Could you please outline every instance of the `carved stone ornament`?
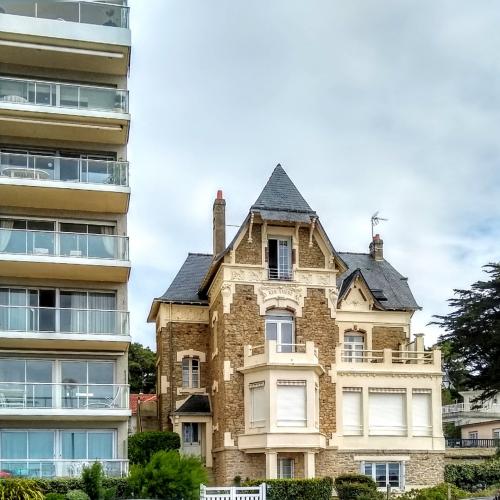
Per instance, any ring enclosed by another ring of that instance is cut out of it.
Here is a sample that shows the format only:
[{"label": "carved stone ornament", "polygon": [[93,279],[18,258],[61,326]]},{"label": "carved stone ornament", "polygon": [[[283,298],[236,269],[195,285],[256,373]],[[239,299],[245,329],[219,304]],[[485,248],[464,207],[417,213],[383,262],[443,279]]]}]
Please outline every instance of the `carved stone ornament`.
[{"label": "carved stone ornament", "polygon": [[256,285],[256,290],[261,314],[264,315],[268,309],[275,308],[288,308],[294,310],[298,317],[302,317],[302,309],[304,304],[304,300],[307,294],[307,290],[305,286],[299,286],[291,284],[283,284],[281,285]]},{"label": "carved stone ornament", "polygon": [[331,288],[326,290],[326,292],[330,309],[331,316],[332,318],[336,318],[337,305],[338,303],[339,291],[337,287],[333,288]]}]

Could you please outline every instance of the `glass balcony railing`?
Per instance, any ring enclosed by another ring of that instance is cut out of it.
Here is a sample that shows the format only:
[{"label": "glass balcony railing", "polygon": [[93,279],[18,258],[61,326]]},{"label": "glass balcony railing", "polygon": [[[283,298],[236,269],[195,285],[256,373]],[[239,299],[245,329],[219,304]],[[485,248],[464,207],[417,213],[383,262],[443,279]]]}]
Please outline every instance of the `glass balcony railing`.
[{"label": "glass balcony railing", "polygon": [[125,311],[64,308],[51,308],[24,306],[16,306],[0,305],[0,331],[6,332],[58,333],[90,335],[129,335],[129,313]]},{"label": "glass balcony railing", "polygon": [[78,183],[120,186],[125,187],[129,185],[128,176],[128,162],[51,156],[0,152],[0,177],[6,177],[20,179],[55,181]]},{"label": "glass balcony railing", "polygon": [[127,7],[125,1],[89,1],[47,0],[0,0],[0,13],[29,17],[78,23],[113,27],[128,28],[129,24],[129,7]]},{"label": "glass balcony railing", "polygon": [[14,104],[24,104],[49,107],[122,113],[128,113],[128,91],[112,88],[72,84],[5,77],[0,77],[0,102]]},{"label": "glass balcony railing", "polygon": [[15,254],[39,256],[49,256],[77,258],[128,260],[128,237],[122,236],[98,234],[45,231],[0,228],[0,254]]},{"label": "glass balcony railing", "polygon": [[106,475],[110,477],[124,477],[128,475],[128,461],[119,459],[95,460],[84,460],[80,459],[76,460],[60,460],[48,459],[44,460],[36,459],[4,459],[0,461],[0,470],[2,477],[23,477],[42,478],[65,477],[79,477],[85,466],[90,466],[96,461],[100,462]]}]

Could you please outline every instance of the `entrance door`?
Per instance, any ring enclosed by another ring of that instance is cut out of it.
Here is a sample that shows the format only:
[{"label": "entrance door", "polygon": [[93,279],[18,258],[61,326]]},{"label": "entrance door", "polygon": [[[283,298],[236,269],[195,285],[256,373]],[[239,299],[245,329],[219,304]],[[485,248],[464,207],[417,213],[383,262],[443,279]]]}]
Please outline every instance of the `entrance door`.
[{"label": "entrance door", "polygon": [[183,435],[182,444],[182,451],[187,454],[201,456],[201,431],[199,423],[182,423],[182,437]]}]

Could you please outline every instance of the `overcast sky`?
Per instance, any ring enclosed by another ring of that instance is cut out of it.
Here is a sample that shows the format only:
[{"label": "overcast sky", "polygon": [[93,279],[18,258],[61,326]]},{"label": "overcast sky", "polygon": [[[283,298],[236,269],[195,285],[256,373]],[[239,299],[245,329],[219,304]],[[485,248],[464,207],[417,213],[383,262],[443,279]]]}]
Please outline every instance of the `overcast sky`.
[{"label": "overcast sky", "polygon": [[154,347],[154,327],[145,322],[153,298],[163,293],[189,252],[211,252],[211,207],[217,189],[223,189],[227,204],[227,224],[240,224],[277,163],[281,163],[321,220],[338,251],[366,252],[371,238],[370,217],[377,210],[389,220],[376,228],[383,238],[385,258],[406,277],[422,310],[414,315],[413,332],[427,332],[427,344],[434,343],[440,330],[426,326],[433,314],[445,314],[453,288],[466,287],[482,276],[481,266],[500,257],[500,177],[499,8],[497,1],[375,0],[130,0],[133,42],[130,86],[132,125],[129,147],[132,194],[129,221],[133,270],[129,288],[133,339]]}]

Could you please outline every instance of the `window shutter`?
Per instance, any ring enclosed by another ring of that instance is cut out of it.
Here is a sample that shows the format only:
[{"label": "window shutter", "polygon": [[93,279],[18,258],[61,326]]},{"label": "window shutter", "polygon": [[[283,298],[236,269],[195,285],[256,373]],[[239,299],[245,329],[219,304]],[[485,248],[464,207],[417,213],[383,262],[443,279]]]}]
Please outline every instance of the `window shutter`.
[{"label": "window shutter", "polygon": [[412,402],[413,424],[413,435],[418,436],[428,436],[432,434],[431,405],[431,393],[418,392],[414,392],[412,397],[413,403]]},{"label": "window shutter", "polygon": [[362,435],[362,394],[361,390],[344,390],[343,393],[342,407],[343,411],[343,435]]},{"label": "window shutter", "polygon": [[305,381],[278,381],[277,392],[277,425],[285,427],[305,427],[307,424],[306,399],[306,385]]},{"label": "window shutter", "polygon": [[268,263],[269,261],[269,249],[266,245],[265,250],[265,262]]},{"label": "window shutter", "polygon": [[292,249],[292,265],[295,265],[296,263],[296,249]]},{"label": "window shutter", "polygon": [[402,436],[406,433],[405,404],[406,400],[405,392],[382,392],[382,390],[370,390],[369,397],[369,431],[370,435]]},{"label": "window shutter", "polygon": [[265,386],[264,382],[258,382],[250,384],[251,404],[251,423],[253,427],[260,427],[265,425],[266,419],[266,407],[267,407],[265,399]]}]

